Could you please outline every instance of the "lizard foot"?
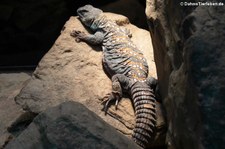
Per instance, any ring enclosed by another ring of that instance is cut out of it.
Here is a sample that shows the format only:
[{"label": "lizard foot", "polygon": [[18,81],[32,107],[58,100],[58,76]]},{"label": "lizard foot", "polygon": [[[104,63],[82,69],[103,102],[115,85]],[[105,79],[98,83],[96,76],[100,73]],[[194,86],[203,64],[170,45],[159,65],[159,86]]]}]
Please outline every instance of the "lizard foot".
[{"label": "lizard foot", "polygon": [[112,92],[108,94],[103,98],[103,102],[102,102],[104,105],[103,109],[104,109],[106,115],[107,112],[107,108],[108,110],[109,105],[111,102],[115,102],[115,107],[116,111],[117,109],[118,104],[122,97],[122,88],[120,84],[120,79],[119,81],[118,75],[114,75],[112,78]]},{"label": "lizard foot", "polygon": [[117,111],[117,107],[119,102],[121,98],[120,94],[119,93],[111,92],[113,93],[108,93],[103,99],[102,104],[104,104],[104,108],[103,108],[106,115],[107,113],[107,111],[109,107],[111,102],[115,102],[115,108]]},{"label": "lizard foot", "polygon": [[78,42],[79,42],[86,37],[86,34],[84,32],[76,30],[74,30],[69,34],[73,37],[75,37],[75,41]]}]

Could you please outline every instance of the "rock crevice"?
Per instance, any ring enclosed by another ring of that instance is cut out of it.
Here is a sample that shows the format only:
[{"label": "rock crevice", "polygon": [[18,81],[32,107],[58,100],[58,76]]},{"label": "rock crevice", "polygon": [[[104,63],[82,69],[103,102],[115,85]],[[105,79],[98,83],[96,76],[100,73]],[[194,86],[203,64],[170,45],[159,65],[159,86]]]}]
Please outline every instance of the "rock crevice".
[{"label": "rock crevice", "polygon": [[195,7],[181,6],[180,3],[184,1],[179,0],[159,1],[152,1],[146,0],[146,12],[154,49],[154,56],[156,64],[160,91],[163,101],[164,106],[166,109],[169,128],[167,138],[168,147],[176,149],[194,149],[205,148],[216,149],[225,147],[223,136],[224,130],[223,122],[225,112],[223,107],[225,104],[224,100],[225,80],[224,74],[225,72],[224,62],[225,58],[224,46],[225,34],[225,27],[224,10],[223,6],[199,6]]}]

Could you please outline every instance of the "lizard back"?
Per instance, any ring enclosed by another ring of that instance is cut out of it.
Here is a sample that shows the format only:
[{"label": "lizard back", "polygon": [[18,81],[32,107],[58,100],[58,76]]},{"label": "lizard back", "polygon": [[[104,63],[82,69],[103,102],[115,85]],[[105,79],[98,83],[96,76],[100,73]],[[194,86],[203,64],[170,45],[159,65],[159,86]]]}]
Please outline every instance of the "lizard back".
[{"label": "lizard back", "polygon": [[107,20],[104,16],[100,16],[99,19],[96,19],[96,22],[98,22],[99,29],[100,29],[105,33],[104,38],[102,45],[103,53],[103,63],[106,69],[111,76],[115,74],[123,74],[128,77],[132,79],[134,79],[134,81],[145,81],[148,75],[148,67],[147,62],[142,53],[131,40],[125,30],[119,26],[114,22],[110,20]]}]

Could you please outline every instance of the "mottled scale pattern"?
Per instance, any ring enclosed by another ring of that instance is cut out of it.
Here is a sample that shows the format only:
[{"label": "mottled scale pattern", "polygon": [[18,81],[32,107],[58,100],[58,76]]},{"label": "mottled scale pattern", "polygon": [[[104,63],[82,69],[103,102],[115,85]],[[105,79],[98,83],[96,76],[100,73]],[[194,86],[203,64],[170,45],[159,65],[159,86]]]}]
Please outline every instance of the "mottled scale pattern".
[{"label": "mottled scale pattern", "polygon": [[128,77],[133,79],[136,81],[145,81],[147,77],[148,73],[148,67],[147,62],[143,55],[143,54],[133,43],[126,33],[122,31],[122,30],[118,25],[113,22],[109,20],[104,24],[102,28],[106,33],[107,31],[102,44],[104,57],[103,55],[103,62],[107,68],[106,70],[108,70],[111,75],[118,74],[123,74]]}]

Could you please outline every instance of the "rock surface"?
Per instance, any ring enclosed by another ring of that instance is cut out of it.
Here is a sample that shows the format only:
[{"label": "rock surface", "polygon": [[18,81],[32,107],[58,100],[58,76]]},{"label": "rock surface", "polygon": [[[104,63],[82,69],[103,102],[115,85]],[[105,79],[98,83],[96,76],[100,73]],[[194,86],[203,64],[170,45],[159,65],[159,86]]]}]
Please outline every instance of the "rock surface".
[{"label": "rock surface", "polygon": [[106,123],[99,117],[94,113],[87,109],[86,107],[79,103],[68,101],[57,106],[46,110],[38,115],[23,133],[22,133],[14,140],[9,143],[4,149],[29,149],[33,148],[38,149],[54,148],[65,149],[71,149],[75,148],[84,149],[101,149],[99,148],[108,149],[117,149],[115,148],[125,149],[129,148],[136,149],[140,148],[131,140],[116,131],[116,129]]},{"label": "rock surface", "polygon": [[[224,63],[225,57],[225,53],[224,49],[225,45],[225,11],[224,6],[201,6],[195,7],[181,6],[180,3],[184,1],[176,0],[170,0],[167,2],[158,0],[156,1],[147,0],[146,15],[147,15],[154,48],[154,55],[156,63],[159,82],[159,86],[163,99],[163,103],[166,109],[169,128],[167,136],[168,149],[197,149],[201,148],[208,149],[212,149],[225,148],[225,140],[224,136],[225,130],[224,123],[225,125],[225,99],[225,68]],[[193,3],[199,1],[192,1]]]},{"label": "rock surface", "polygon": [[[19,104],[26,110],[36,113],[40,113],[47,108],[58,104],[68,100],[72,100],[81,103],[94,112],[111,125],[124,134],[130,136],[134,125],[134,120],[135,118],[133,108],[131,102],[128,98],[124,98],[119,104],[117,111],[113,105],[106,116],[102,110],[103,106],[101,103],[104,96],[111,91],[111,81],[104,72],[102,66],[102,55],[101,48],[97,46],[92,47],[83,42],[78,43],[69,35],[73,28],[86,32],[86,30],[76,17],[71,17],[69,21],[65,25],[64,29],[59,37],[53,46],[40,62],[28,84],[22,89],[21,93],[17,96],[16,101]],[[130,29],[133,36],[132,39],[139,49],[142,50],[148,60],[149,68],[149,75],[155,77],[156,77],[156,72],[153,57],[152,47],[149,43],[151,40],[149,32],[145,30],[140,29],[129,23],[129,21],[126,17],[109,13],[105,13],[108,17],[127,28]],[[157,121],[159,129],[160,127],[165,125],[164,119],[160,119]]]},{"label": "rock surface", "polygon": [[7,129],[12,126],[13,123],[20,117],[26,113],[20,106],[15,103],[14,98],[20,91],[23,86],[24,86],[24,82],[28,80],[30,77],[30,75],[26,73],[0,73],[0,148],[2,148],[7,142],[8,141],[13,138],[13,136]]}]

